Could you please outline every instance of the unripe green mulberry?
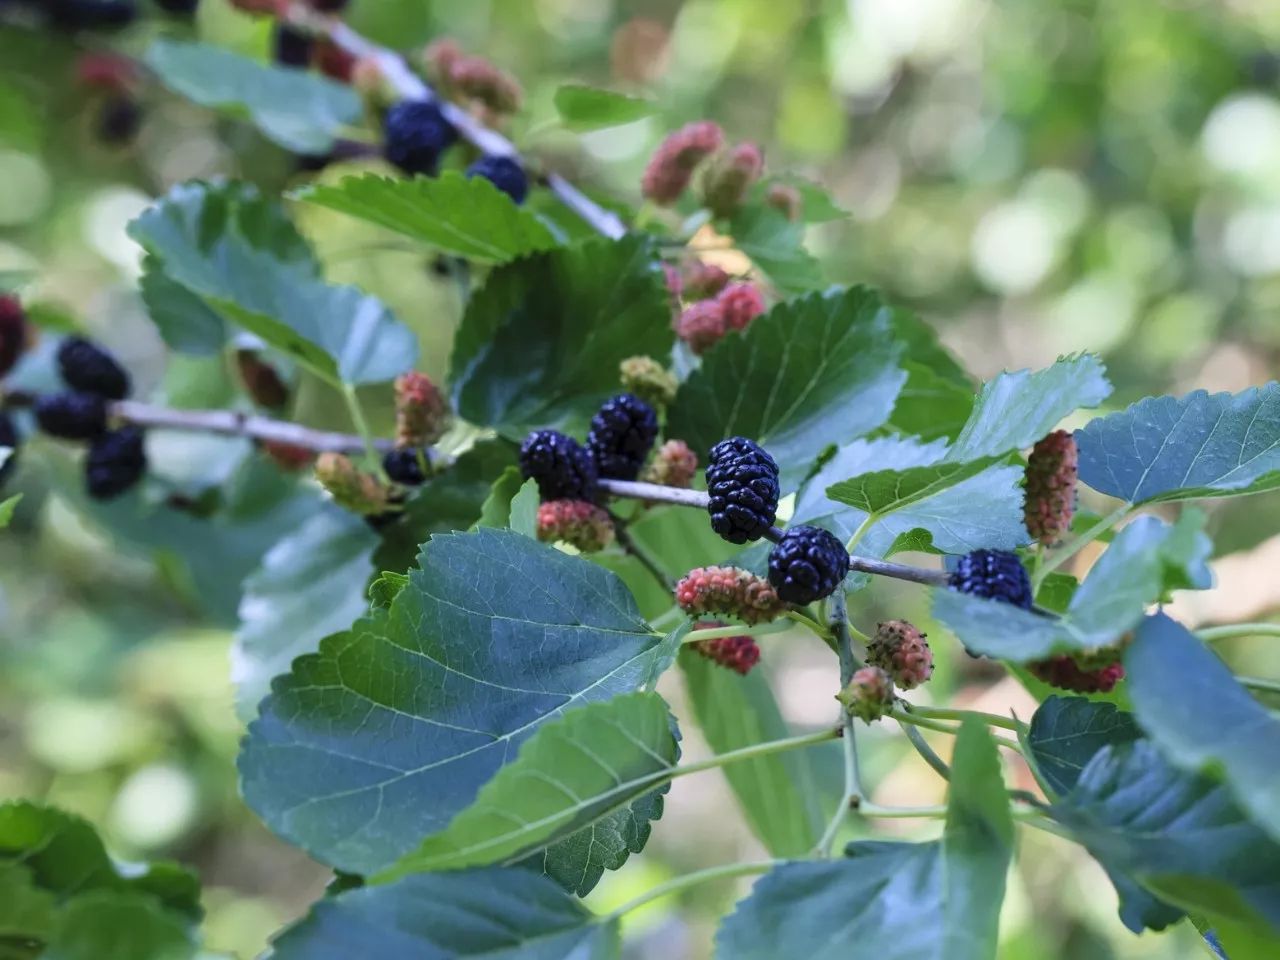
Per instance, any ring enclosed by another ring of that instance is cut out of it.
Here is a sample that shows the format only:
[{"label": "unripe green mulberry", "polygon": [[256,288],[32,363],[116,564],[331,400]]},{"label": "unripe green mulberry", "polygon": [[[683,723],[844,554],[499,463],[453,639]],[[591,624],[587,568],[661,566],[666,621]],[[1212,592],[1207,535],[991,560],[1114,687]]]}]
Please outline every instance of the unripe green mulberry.
[{"label": "unripe green mulberry", "polygon": [[889,712],[894,702],[894,685],[890,673],[877,666],[866,666],[855,672],[849,683],[835,698],[842,703],[849,714],[869,723],[879,719]]},{"label": "unripe green mulberry", "polygon": [[350,511],[366,517],[383,515],[393,508],[394,501],[391,488],[375,475],[361,471],[347,455],[331,453],[322,453],[316,461],[315,472],[317,480],[331,495],[337,504]]},{"label": "unripe green mulberry", "polygon": [[637,355],[623,360],[620,365],[620,379],[624,391],[633,395],[657,408],[668,406],[674,399],[679,385],[675,377],[657,361],[649,356]]},{"label": "unripe green mulberry", "polygon": [[689,488],[698,471],[698,460],[696,455],[684,440],[668,440],[660,447],[641,475],[643,481],[671,487]]}]

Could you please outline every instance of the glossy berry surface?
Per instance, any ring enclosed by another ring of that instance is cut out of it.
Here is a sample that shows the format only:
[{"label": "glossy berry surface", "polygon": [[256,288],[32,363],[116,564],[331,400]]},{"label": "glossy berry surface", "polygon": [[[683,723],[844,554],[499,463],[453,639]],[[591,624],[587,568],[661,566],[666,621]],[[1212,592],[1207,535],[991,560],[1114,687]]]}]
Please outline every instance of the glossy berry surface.
[{"label": "glossy berry surface", "polygon": [[103,500],[112,499],[122,494],[135,485],[144,475],[147,464],[144,446],[143,432],[138,427],[129,426],[105,433],[92,442],[86,462],[86,486],[88,494],[95,499]]},{"label": "glossy berry surface", "polygon": [[529,434],[522,445],[519,460],[523,477],[536,480],[542,500],[577,500],[596,501],[598,476],[596,466],[587,450],[570,437],[553,430],[539,430]]},{"label": "glossy berry surface", "polygon": [[34,406],[34,414],[40,429],[51,436],[74,440],[86,440],[95,438],[106,430],[107,410],[107,401],[95,394],[72,391],[65,391],[54,394],[46,394],[39,397]]},{"label": "glossy berry surface", "polygon": [[469,166],[466,173],[468,177],[483,177],[518,204],[523,203],[528,193],[528,180],[526,172],[519,162],[509,157],[485,156]]},{"label": "glossy berry surface", "polygon": [[740,544],[763,537],[775,521],[779,494],[778,467],[772,456],[755,442],[740,436],[719,442],[711,449],[705,473],[709,498],[708,509],[713,530],[730,543]]},{"label": "glossy berry surface", "polygon": [[387,160],[406,173],[432,175],[436,172],[441,153],[457,140],[457,132],[434,102],[419,100],[404,100],[391,107],[387,112],[384,122],[384,153]]},{"label": "glossy berry surface", "polygon": [[841,584],[849,570],[849,556],[841,540],[826,530],[811,526],[799,526],[788,529],[780,541],[772,549],[769,556],[769,580],[784,601],[804,605],[830,596]]},{"label": "glossy berry surface", "polygon": [[404,448],[389,451],[383,458],[383,467],[390,479],[399,483],[410,486],[420,485],[428,478],[424,465],[430,465],[426,450],[421,448]]},{"label": "glossy berry surface", "polygon": [[620,394],[605,402],[593,416],[587,440],[587,447],[596,464],[600,476],[613,479],[635,480],[650,452],[658,432],[658,419],[651,405],[630,394]]},{"label": "glossy berry surface", "polygon": [[109,353],[97,345],[81,337],[69,337],[62,342],[57,353],[57,362],[63,381],[74,390],[97,394],[110,400],[122,400],[129,394],[131,387],[129,375]]},{"label": "glossy berry surface", "polygon": [[981,549],[970,553],[961,558],[950,578],[950,586],[962,593],[1008,603],[1023,609],[1030,609],[1034,600],[1029,577],[1018,556],[1012,552]]}]

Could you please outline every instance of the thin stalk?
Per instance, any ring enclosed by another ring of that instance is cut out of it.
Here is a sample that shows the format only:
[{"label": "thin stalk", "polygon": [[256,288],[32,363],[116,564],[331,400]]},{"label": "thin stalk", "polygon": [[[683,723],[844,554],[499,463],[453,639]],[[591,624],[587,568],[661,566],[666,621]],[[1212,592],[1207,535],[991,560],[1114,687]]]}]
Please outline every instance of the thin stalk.
[{"label": "thin stalk", "polygon": [[855,548],[878,519],[877,514],[868,514],[846,543],[846,550],[852,554]]},{"label": "thin stalk", "polygon": [[869,803],[862,803],[857,808],[859,813],[866,817],[893,818],[918,818],[923,819],[930,818],[934,819],[944,817],[948,808],[944,805],[937,805],[914,807],[885,806]]},{"label": "thin stalk", "polygon": [[691,873],[656,886],[611,912],[599,918],[597,922],[606,923],[614,921],[626,914],[653,902],[703,883],[719,879],[727,879],[764,873],[786,862],[778,859],[732,864],[708,868]]},{"label": "thin stalk", "polygon": [[379,474],[385,480],[385,473],[382,466],[382,459],[379,455],[373,434],[369,426],[362,407],[356,394],[355,388],[349,384],[343,384],[341,391],[348,410],[357,432],[363,443],[366,456]]},{"label": "thin stalk", "polygon": [[1113,527],[1127,516],[1133,508],[1128,503],[1102,518],[1089,528],[1060,548],[1040,566],[1036,573],[1033,583],[1037,590],[1048,575],[1072,557],[1082,548]]},{"label": "thin stalk", "polygon": [[1202,641],[1208,643],[1243,637],[1259,636],[1280,637],[1280,623],[1262,622],[1234,624],[1203,628],[1196,631]]},{"label": "thin stalk", "polygon": [[1026,729],[1026,725],[1012,718],[978,711],[911,704],[906,704],[904,709],[913,714],[932,719],[962,721],[967,718],[976,718],[987,724],[1020,733]]},{"label": "thin stalk", "polygon": [[[761,743],[720,754],[702,761],[681,766],[671,771],[670,778],[685,776],[737,762],[807,747],[836,739],[841,734],[838,729],[832,728],[813,733]],[[658,786],[663,781],[658,781],[653,785]]]},{"label": "thin stalk", "polygon": [[814,619],[799,611],[795,610],[788,610],[784,615],[785,618],[806,627],[819,637],[829,641],[833,638],[831,631]]},{"label": "thin stalk", "polygon": [[630,535],[625,522],[614,514],[609,513],[614,525],[615,536],[619,545],[625,553],[635,558],[658,583],[667,591],[674,591],[675,582],[656,559]]},{"label": "thin stalk", "polygon": [[684,643],[689,643],[720,638],[742,636],[756,637],[785,632],[793,628],[789,623],[775,622],[750,626],[732,625],[710,628],[695,628],[684,638]]},{"label": "thin stalk", "polygon": [[1280,693],[1280,680],[1247,676],[1237,676],[1237,680],[1248,689],[1271,693]]},{"label": "thin stalk", "polygon": [[898,721],[901,728],[907,739],[929,766],[935,770],[944,780],[950,781],[950,768],[925,740],[919,730],[910,724],[902,721]]},{"label": "thin stalk", "polygon": [[900,707],[895,707],[886,714],[899,722],[953,735],[958,733],[959,727],[939,721],[916,715],[907,712]]},{"label": "thin stalk", "polygon": [[[861,783],[854,718],[842,708],[841,715],[843,737],[844,787],[840,801],[819,842],[817,852],[824,857],[830,856],[835,839],[851,808],[862,801],[863,789]],[[847,599],[843,590],[837,590],[829,601],[830,617],[830,632],[835,637],[840,666],[841,687],[849,683],[857,669],[857,661],[853,653],[851,636],[848,629]]]}]

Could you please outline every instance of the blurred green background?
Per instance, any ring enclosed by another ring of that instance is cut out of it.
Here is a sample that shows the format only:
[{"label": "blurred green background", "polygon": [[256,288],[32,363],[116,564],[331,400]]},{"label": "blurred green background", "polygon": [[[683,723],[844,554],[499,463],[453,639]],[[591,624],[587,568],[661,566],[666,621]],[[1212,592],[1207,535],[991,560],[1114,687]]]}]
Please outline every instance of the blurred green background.
[{"label": "blurred green background", "polygon": [[[403,49],[446,35],[510,68],[525,83],[528,104],[510,131],[515,140],[597,194],[633,203],[648,151],[673,126],[714,117],[732,138],[760,141],[773,172],[791,171],[824,184],[849,217],[809,231],[830,281],[870,283],[924,315],[979,377],[1089,348],[1105,355],[1121,405],[1147,393],[1241,389],[1274,376],[1280,337],[1280,6],[1272,0],[791,0],[489,0],[352,0],[355,27]],[[310,500],[282,478],[255,476],[244,444],[204,439],[172,444],[148,493],[148,511],[90,508],[79,498],[69,456],[50,442],[32,442],[14,487],[26,493],[13,528],[0,538],[0,796],[40,796],[90,817],[121,856],[174,856],[197,867],[206,885],[208,947],[247,959],[324,889],[326,872],[266,833],[237,799],[233,762],[242,727],[234,712],[229,652],[242,578]],[[115,37],[68,40],[0,26],[0,272],[32,275],[23,292],[50,330],[79,324],[117,351],[137,375],[140,396],[190,407],[234,402],[234,381],[223,358],[168,358],[136,294],[140,255],[123,228],[155,195],[188,178],[244,177],[274,192],[305,181],[294,159],[243,126],[146,87],[144,127],[132,148],[103,148],[92,135],[98,104],[73,82],[76,56],[106,46],[139,55],[156,35],[194,36],[265,57],[267,26],[232,11],[224,0],[206,0],[193,27],[150,21]],[[1036,833],[1024,835],[1002,927],[1002,957],[1015,960],[1205,956],[1191,930],[1134,939],[1119,924],[1109,883],[1082,851]],[[334,279],[356,282],[382,297],[423,336],[425,369],[442,373],[460,299],[426,259],[376,231],[312,208],[297,213]],[[678,781],[651,845],[592,898],[606,905],[695,866],[759,854],[721,780],[703,777]],[[1192,622],[1261,616],[1280,604],[1280,587],[1265,573],[1280,556],[1280,502],[1250,498],[1212,511],[1220,589],[1177,610]],[[714,924],[741,888],[708,886],[634,917],[635,957],[705,958]],[[577,138],[558,128],[550,99],[567,79],[648,95],[660,105],[654,118]],[[824,651],[781,639],[766,656],[785,714],[798,726],[827,722],[831,665]],[[944,646],[932,697],[1029,714],[1032,703],[1020,689]],[[869,758],[883,802],[935,803],[940,783],[886,733]],[[303,382],[295,413],[307,422],[344,427],[338,398]],[[887,589],[865,615],[927,618],[917,591]],[[175,493],[191,501],[213,486],[228,489],[214,518],[164,508]],[[1280,665],[1245,645],[1232,652],[1258,674]],[[49,375],[39,349],[20,372],[29,384]],[[389,398],[369,397],[385,426]],[[681,712],[678,677],[664,689]]]}]

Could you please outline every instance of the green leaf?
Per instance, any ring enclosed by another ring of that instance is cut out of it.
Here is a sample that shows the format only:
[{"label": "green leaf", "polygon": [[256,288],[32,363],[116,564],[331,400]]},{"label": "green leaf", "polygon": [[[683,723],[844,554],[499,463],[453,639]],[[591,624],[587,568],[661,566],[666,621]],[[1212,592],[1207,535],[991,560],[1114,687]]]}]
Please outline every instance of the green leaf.
[{"label": "green leaf", "polygon": [[417,356],[417,339],[377,300],[352,287],[328,285],[320,276],[319,266],[300,237],[275,206],[245,184],[212,185],[192,183],[177,186],[129,225],[129,235],[151,255],[170,280],[204,299],[211,307],[332,383],[360,384],[386,381],[411,368]]},{"label": "green leaf", "polygon": [[324,154],[330,150],[341,129],[361,122],[362,108],[359,96],[349,87],[307,71],[265,65],[216,46],[156,40],[149,48],[143,60],[167,87],[199,104],[251,122],[268,138],[288,150],[304,154]]},{"label": "green leaf", "polygon": [[288,670],[295,657],[314,651],[323,637],[346,629],[367,607],[366,585],[371,572],[371,558],[379,537],[361,518],[331,505],[326,505],[279,541],[262,558],[261,566],[245,581],[240,610],[240,625],[233,650],[232,680],[236,684],[238,711],[243,718],[252,717],[260,700],[269,692],[271,678]]},{"label": "green leaf", "polygon": [[553,101],[562,122],[570,131],[585,132],[630,123],[656,113],[656,103],[652,100],[634,97],[608,90],[577,84],[564,84],[556,90]]},{"label": "green leaf", "polygon": [[799,193],[801,200],[800,219],[806,223],[823,223],[847,218],[850,213],[835,204],[826,188],[815,182],[794,174],[784,174],[769,177],[754,186],[749,195],[753,203],[762,203],[770,187],[776,184],[780,184],[792,187]]},{"label": "green leaf", "polygon": [[893,335],[892,315],[876,294],[862,287],[782,302],[754,321],[743,334],[726,337],[704,356],[700,367],[682,385],[669,415],[669,433],[684,438],[701,457],[718,440],[738,434],[765,444],[781,467],[785,483],[796,484],[829,445],[849,442],[886,422],[905,377],[897,363],[901,350]]},{"label": "green leaf", "polygon": [[491,868],[452,873],[413,875],[391,884],[353,889],[315,903],[306,917],[279,937],[268,955],[269,960],[352,960],[356,957],[412,958],[416,960],[461,960],[478,957],[487,960],[617,960],[621,951],[616,923],[599,921],[577,899],[550,880],[528,870]]},{"label": "green leaf", "polygon": [[768,873],[719,929],[716,953],[718,960],[776,960],[782,956],[825,960],[995,960],[998,919],[1012,845],[1013,827],[994,743],[979,724],[966,724],[958,738],[946,829],[943,840],[920,844],[869,842],[849,844],[844,860],[788,862]]},{"label": "green leaf", "polygon": [[1197,391],[1182,397],[1148,397],[1120,412],[1095,420],[1077,433],[1080,479],[1098,491],[1136,504],[1256,493],[1280,486],[1280,385],[1274,382],[1233,395]]},{"label": "green leaf", "polygon": [[582,558],[570,556],[515,532],[481,529],[472,533],[436,535],[423,548],[418,568],[386,609],[378,609],[346,632],[324,639],[317,654],[295,660],[291,673],[276,680],[243,747],[240,762],[244,797],[271,828],[324,862],[348,872],[367,874],[388,867],[470,804],[481,788],[541,724],[568,709],[633,690],[646,678],[659,638],[642,620],[629,593],[613,574]]},{"label": "green leaf", "polygon": [[1187,771],[1218,770],[1238,802],[1272,838],[1280,840],[1280,720],[1258,703],[1235,679],[1228,667],[1188,630],[1164,614],[1144,619],[1125,655],[1129,694],[1137,721],[1172,763]]},{"label": "green leaf", "polygon": [[[1183,909],[1259,928],[1280,931],[1280,889],[1274,880],[1280,873],[1280,847],[1245,817],[1224,786],[1210,779],[1176,770],[1146,738],[1103,747],[1084,768],[1073,790],[1052,807],[1053,815],[1114,874],[1118,870],[1140,882],[1154,896]],[[1167,908],[1155,917],[1122,905],[1121,918],[1137,932],[1145,925],[1159,927],[1173,920]]]},{"label": "green leaf", "polygon": [[16,494],[0,502],[0,529],[6,528],[11,523],[13,516],[18,504],[22,498],[23,494]]},{"label": "green leaf", "polygon": [[1140,517],[1123,529],[1074,594],[1065,614],[1057,617],[1021,610],[1010,605],[945,589],[935,591],[933,610],[935,617],[950,628],[969,650],[977,654],[1023,662],[1072,651],[1085,651],[1112,646],[1143,619],[1146,606],[1160,599],[1170,586],[1208,587],[1212,579],[1205,564],[1212,546],[1200,529],[1204,517],[1187,512],[1172,526],[1152,516]]},{"label": "green leaf", "polygon": [[1004,898],[1006,877],[1013,850],[1014,826],[996,745],[982,720],[972,717],[964,721],[956,739],[948,797],[948,810],[942,846],[945,865],[943,876],[943,941],[939,956],[951,960],[977,960],[996,957],[1000,909]]},{"label": "green leaf", "polygon": [[743,205],[733,216],[728,228],[739,250],[748,256],[776,287],[785,295],[808,293],[824,285],[820,264],[803,246],[805,229],[803,223],[790,221],[779,211],[767,205]]},{"label": "green leaf", "polygon": [[884,470],[859,475],[828,487],[826,491],[829,498],[848,505],[864,513],[880,516],[896,512],[933,497],[995,465],[999,458],[989,457],[981,460],[958,463],[943,463],[900,470]]},{"label": "green leaf", "polygon": [[[902,549],[927,549],[956,555],[980,548],[1012,549],[1027,541],[1022,511],[1021,469],[991,461],[978,464],[974,473],[966,465],[936,466],[947,450],[943,441],[926,444],[895,437],[882,437],[870,440],[857,440],[840,448],[801,491],[793,522],[821,521],[847,540],[871,516],[866,511],[832,502],[828,490],[841,494],[835,500],[856,499],[883,508],[858,546],[858,554],[883,557]],[[914,488],[915,493],[899,502],[892,490],[899,478],[905,478],[904,492]],[[847,486],[833,482],[857,474],[857,481]],[[865,479],[866,492],[858,492]]]},{"label": "green leaf", "polygon": [[635,354],[665,355],[673,343],[668,296],[646,238],[632,235],[619,241],[599,239],[528,258],[497,268],[470,301],[455,340],[450,379],[458,412],[471,422],[497,427],[502,434],[521,438],[529,427],[558,426],[583,427],[600,402],[617,391],[620,361]]},{"label": "green leaf", "polygon": [[568,711],[562,718],[543,724],[521,748],[518,756],[483,787],[472,804],[457,814],[445,829],[426,838],[418,848],[372,879],[385,883],[411,873],[509,863],[578,832],[653,790],[671,775],[678,758],[678,747],[667,705],[656,693],[635,693]]},{"label": "green leaf", "polygon": [[1045,700],[1034,713],[1027,738],[1039,777],[1055,795],[1061,796],[1072,791],[1086,765],[1104,746],[1130,743],[1140,738],[1141,733],[1131,715],[1107,703],[1099,703],[1078,697],[1063,697],[1055,695]]},{"label": "green leaf", "polygon": [[537,532],[537,518],[539,506],[541,501],[536,481],[531,479],[525,481],[511,503],[511,528],[516,531],[527,536],[536,538]]},{"label": "green leaf", "polygon": [[947,455],[949,461],[962,462],[1000,454],[1030,446],[1050,431],[1066,416],[1081,407],[1095,407],[1112,392],[1103,364],[1091,354],[1059,360],[1043,370],[1003,373],[984,385],[969,420]]},{"label": "green leaf", "polygon": [[196,955],[196,943],[186,924],[172,914],[164,911],[152,899],[113,891],[97,891],[76,897],[61,911],[47,948],[41,955],[41,960],[189,960]]},{"label": "green leaf", "polygon": [[447,171],[438,177],[392,178],[371,174],[344,178],[337,183],[308,186],[297,192],[296,198],[323,206],[381,226],[432,247],[467,259],[487,263],[503,263],[532,252],[550,249],[558,245],[550,230],[534,215],[520,207],[484,177],[469,178],[456,171]]},{"label": "green leaf", "polygon": [[[731,764],[721,768],[757,838],[775,857],[801,857],[814,850],[823,827],[808,751],[790,751]],[[768,682],[759,667],[742,677],[709,661],[687,647],[678,657],[695,717],[711,749],[718,754],[791,735],[775,701]]]},{"label": "green leaf", "polygon": [[909,347],[907,356],[914,358],[902,364],[908,377],[886,426],[896,433],[930,442],[940,438],[951,440],[958,436],[971,414],[975,401],[975,396],[970,386],[950,380],[935,370],[916,361]]},{"label": "green leaf", "polygon": [[475,525],[476,527],[507,528],[511,526],[512,500],[521,490],[525,482],[518,466],[507,466],[493,482],[489,493],[481,507],[481,514]]},{"label": "green leaf", "polygon": [[228,336],[226,321],[197,294],[167,276],[158,258],[149,255],[144,258],[143,271],[139,283],[142,298],[150,316],[166,345],[175,351],[201,356],[218,355],[224,347]]}]

